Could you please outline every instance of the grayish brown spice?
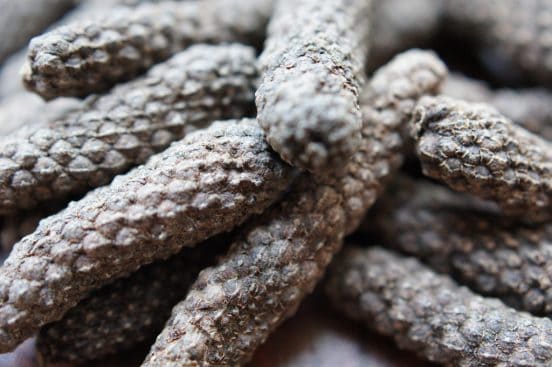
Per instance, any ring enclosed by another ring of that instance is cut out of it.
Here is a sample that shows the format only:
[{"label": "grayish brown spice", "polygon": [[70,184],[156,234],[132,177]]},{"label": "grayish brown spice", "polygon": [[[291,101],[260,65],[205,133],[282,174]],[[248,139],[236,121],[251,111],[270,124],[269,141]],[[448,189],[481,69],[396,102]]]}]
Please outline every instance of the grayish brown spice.
[{"label": "grayish brown spice", "polygon": [[552,143],[541,138],[514,124],[491,107],[484,104],[469,103],[445,97],[427,97],[420,100],[416,108],[412,133],[417,142],[417,154],[421,161],[424,174],[444,182],[456,191],[469,192],[482,198],[498,202],[505,214],[516,215],[528,220],[545,221],[552,218]]},{"label": "grayish brown spice", "polygon": [[515,89],[505,89],[491,90],[484,82],[473,80],[458,74],[452,74],[444,84],[442,90],[443,94],[456,98],[472,102],[483,102],[492,104],[495,107],[503,114],[528,130],[548,140],[552,140],[552,93],[543,88]]},{"label": "grayish brown spice", "polygon": [[27,87],[48,100],[60,96],[83,96],[97,92],[105,91],[117,82],[130,79],[154,64],[168,58],[173,54],[194,43],[216,43],[238,41],[253,44],[261,40],[272,6],[272,0],[206,0],[201,2],[195,1],[165,1],[153,4],[144,3],[135,8],[125,7],[117,7],[108,11],[94,20],[76,22],[56,29],[32,40],[28,51],[28,61],[24,70],[24,81]]},{"label": "grayish brown spice", "polygon": [[400,185],[400,191],[394,190],[388,193],[365,220],[371,229],[386,245],[396,248],[422,260],[435,270],[452,275],[462,283],[483,294],[498,297],[510,306],[542,316],[552,316],[552,224],[529,225],[504,217],[466,196],[428,182],[420,181]]},{"label": "grayish brown spice", "polygon": [[61,320],[44,326],[37,337],[37,348],[42,360],[47,363],[62,362],[81,363],[97,359],[132,348],[141,343],[153,341],[170,315],[172,307],[186,295],[189,287],[196,278],[200,270],[214,263],[216,256],[224,250],[229,241],[216,237],[192,249],[185,249],[167,260],[154,263],[144,267],[126,278],[122,278],[94,292],[69,311]]},{"label": "grayish brown spice", "polygon": [[196,131],[149,160],[146,164],[116,178],[110,185],[96,189],[80,200],[72,203],[63,211],[41,221],[37,230],[16,244],[0,271],[0,352],[8,351],[45,324],[58,319],[91,291],[118,277],[124,276],[155,260],[166,258],[184,247],[191,247],[212,236],[230,230],[251,216],[260,213],[275,201],[291,183],[293,171],[270,150],[263,133],[254,120],[220,122],[207,129]]},{"label": "grayish brown spice", "polygon": [[293,315],[303,298],[310,293],[324,273],[326,267],[341,246],[343,236],[352,232],[382,190],[386,180],[401,163],[401,138],[399,130],[408,120],[417,99],[423,94],[435,92],[446,73],[444,65],[430,53],[412,51],[399,56],[375,75],[363,97],[363,124],[361,148],[347,165],[344,174],[321,179],[305,173],[281,202],[250,223],[234,241],[228,253],[220,259],[218,265],[202,271],[185,300],[175,306],[171,318],[153,346],[143,366],[238,366],[247,362],[255,350],[281,322]]},{"label": "grayish brown spice", "polygon": [[350,317],[359,321],[385,335],[392,337],[401,348],[411,350],[428,359],[449,366],[547,366],[552,364],[552,319],[535,317],[508,307],[498,300],[479,296],[464,287],[459,286],[446,276],[438,275],[413,258],[405,258],[381,248],[364,249],[352,247],[344,251],[332,266],[327,287],[328,294],[337,308]]},{"label": "grayish brown spice", "polygon": [[268,36],[260,61],[262,75],[261,83],[256,95],[259,123],[265,129],[269,143],[288,163],[318,174],[344,167],[345,163],[360,146],[361,115],[358,98],[360,89],[364,82],[364,67],[367,57],[371,16],[371,0],[342,0],[328,1],[306,0],[279,0],[268,28]]},{"label": "grayish brown spice", "polygon": [[44,119],[24,127],[5,138],[5,143],[0,146],[0,214],[6,214],[18,209],[29,209],[41,202],[61,199],[107,183],[116,175],[146,161],[151,155],[164,149],[172,142],[199,128],[205,127],[216,119],[239,117],[247,114],[252,106],[256,73],[254,49],[236,44],[221,46],[196,45],[176,55],[169,60],[151,69],[145,76],[114,88],[109,94],[91,98],[77,111],[55,120]]}]

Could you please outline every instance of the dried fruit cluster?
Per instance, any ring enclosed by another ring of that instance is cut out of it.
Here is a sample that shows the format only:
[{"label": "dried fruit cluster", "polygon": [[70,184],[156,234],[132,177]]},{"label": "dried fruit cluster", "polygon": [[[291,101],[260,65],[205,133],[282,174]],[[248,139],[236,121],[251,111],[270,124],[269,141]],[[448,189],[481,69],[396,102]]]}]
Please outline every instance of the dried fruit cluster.
[{"label": "dried fruit cluster", "polygon": [[80,108],[52,120],[45,116],[35,116],[36,120],[9,134],[0,150],[0,213],[6,214],[18,209],[29,209],[41,202],[61,199],[107,183],[116,175],[146,161],[151,155],[164,149],[172,142],[220,118],[236,118],[247,115],[252,106],[256,73],[254,49],[240,45],[214,46],[197,45],[152,68],[146,75],[114,88],[107,94],[87,100]]},{"label": "dried fruit cluster", "polygon": [[[25,55],[15,54],[0,72],[0,238],[3,255],[10,252],[0,268],[0,352],[8,352],[33,335],[40,362],[80,364],[147,343],[152,346],[141,366],[242,366],[250,362],[259,346],[292,315],[330,269],[324,289],[336,310],[395,340],[398,345],[431,361],[453,366],[519,366],[552,365],[552,158],[550,92],[538,84],[524,89],[494,85],[451,74],[435,52],[403,48],[434,42],[440,52],[444,41],[432,39],[448,26],[467,26],[477,56],[490,60],[548,83],[547,41],[551,7],[542,0],[529,0],[518,16],[513,9],[517,1],[403,0],[215,0],[193,1],[149,0],[30,1],[13,11],[7,29],[18,37],[0,35],[0,60],[38,30],[10,27],[43,7],[51,7],[31,24],[42,29],[70,5],[76,9],[30,43]],[[13,83],[15,66],[22,67],[22,81],[28,91]],[[348,235],[368,248],[348,246],[338,255]],[[535,27],[525,18],[538,14]],[[378,242],[399,252],[374,247]]]},{"label": "dried fruit cluster", "polygon": [[433,361],[456,366],[485,366],[504,365],[513,366],[550,365],[552,361],[552,319],[540,318],[509,308],[497,299],[484,298],[454,283],[450,278],[436,274],[414,259],[404,258],[387,250],[378,247],[370,249],[348,248],[336,262],[328,282],[328,294],[338,308],[351,317],[363,322],[381,333],[392,337],[402,347],[416,352]]}]

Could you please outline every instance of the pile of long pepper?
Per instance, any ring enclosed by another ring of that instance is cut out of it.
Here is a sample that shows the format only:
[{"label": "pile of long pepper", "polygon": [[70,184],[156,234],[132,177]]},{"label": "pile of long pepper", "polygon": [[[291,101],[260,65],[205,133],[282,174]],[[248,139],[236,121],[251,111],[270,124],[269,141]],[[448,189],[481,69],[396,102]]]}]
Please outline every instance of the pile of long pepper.
[{"label": "pile of long pepper", "polygon": [[[413,356],[445,366],[552,366],[552,91],[552,0],[36,0],[22,1],[0,0],[0,247],[7,257],[0,268],[0,353],[10,353],[31,337],[38,366],[79,366],[147,344],[151,347],[142,362],[124,366],[240,366],[249,364],[257,351],[284,321],[293,318],[301,303],[317,288],[309,310],[331,303],[334,316],[352,319]],[[13,366],[25,364],[15,357],[6,357]],[[343,366],[359,365],[360,361],[342,360]]]}]

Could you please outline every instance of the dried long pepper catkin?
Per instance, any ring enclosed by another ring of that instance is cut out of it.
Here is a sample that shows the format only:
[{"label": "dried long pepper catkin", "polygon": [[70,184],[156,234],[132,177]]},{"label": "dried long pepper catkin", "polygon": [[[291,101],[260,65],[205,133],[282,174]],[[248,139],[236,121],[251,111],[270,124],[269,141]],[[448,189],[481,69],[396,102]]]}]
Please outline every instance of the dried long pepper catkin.
[{"label": "dried long pepper catkin", "polygon": [[261,83],[256,95],[259,122],[266,132],[268,141],[284,160],[295,166],[318,173],[343,167],[345,163],[360,146],[361,116],[359,102],[359,92],[364,80],[364,66],[367,60],[369,30],[371,18],[371,0],[342,0],[328,1],[306,0],[279,0],[268,28],[268,36],[260,61],[262,76]]},{"label": "dried long pepper catkin", "polygon": [[152,348],[143,366],[239,366],[247,362],[255,350],[281,322],[293,314],[302,300],[321,278],[328,263],[341,246],[343,236],[351,232],[380,193],[384,182],[401,163],[400,127],[407,122],[418,96],[436,91],[446,72],[443,64],[430,53],[414,51],[402,54],[376,74],[364,95],[362,142],[361,148],[348,164],[343,175],[322,179],[304,174],[281,202],[250,223],[236,239],[227,254],[221,258],[217,266],[203,270],[186,299],[174,307],[172,317]]},{"label": "dried long pepper catkin", "polygon": [[185,247],[190,247],[216,234],[230,230],[251,216],[260,213],[276,200],[292,181],[293,170],[279,159],[266,143],[262,131],[254,120],[220,122],[207,129],[195,132],[149,160],[146,164],[116,178],[110,185],[96,189],[61,212],[42,220],[37,230],[16,244],[0,271],[0,351],[7,351],[42,326],[59,318],[92,290],[118,277],[123,276],[152,261],[165,258]]},{"label": "dried long pepper catkin", "polygon": [[24,81],[27,87],[48,100],[60,96],[83,96],[96,92],[105,91],[115,83],[132,78],[155,63],[162,61],[193,43],[209,42],[218,43],[232,41],[239,41],[252,44],[260,42],[272,7],[272,0],[207,0],[185,2],[169,1],[152,4],[142,4],[135,8],[119,7],[108,11],[104,16],[92,21],[82,21],[58,28],[32,40],[29,48],[28,61],[24,73]]},{"label": "dried long pepper catkin", "polygon": [[196,45],[150,70],[146,76],[116,87],[109,94],[91,99],[80,110],[61,119],[53,121],[44,120],[28,126],[6,138],[7,143],[0,147],[0,213],[5,214],[18,209],[28,209],[44,201],[63,198],[109,182],[115,175],[143,162],[151,155],[166,148],[171,142],[220,118],[242,117],[251,110],[256,77],[255,56],[253,48],[236,44],[221,46]]},{"label": "dried long pepper catkin", "polygon": [[28,0],[22,1],[4,0],[0,0],[0,28],[2,37],[0,37],[0,63],[13,52],[17,50],[21,47],[31,38],[48,26],[75,4],[76,0]]},{"label": "dried long pepper catkin", "polygon": [[514,124],[491,107],[484,104],[469,103],[445,97],[427,97],[420,100],[416,108],[412,133],[417,142],[417,154],[421,161],[423,170],[426,175],[444,182],[457,191],[469,192],[482,198],[496,201],[505,213],[520,216],[527,220],[544,221],[552,218],[552,143],[537,136]]},{"label": "dried long pepper catkin", "polygon": [[222,252],[229,241],[216,237],[192,249],[185,249],[167,260],[154,263],[144,267],[127,278],[120,279],[94,292],[72,309],[60,320],[42,327],[37,339],[37,348],[42,360],[47,363],[58,362],[82,362],[93,360],[131,348],[145,341],[153,341],[169,317],[173,306],[186,295],[189,287],[197,277],[199,271],[215,262],[216,255]]},{"label": "dried long pepper catkin", "polygon": [[[21,80],[21,76],[20,71],[26,60],[28,46],[26,43],[24,46],[0,64],[0,99],[2,99],[25,90],[24,86]],[[77,5],[71,9],[58,21],[50,26],[50,28],[58,27],[70,23],[77,21],[83,21],[94,17],[102,13],[104,14],[115,6],[126,2],[123,0],[72,0]],[[9,1],[15,3],[20,3],[20,1],[0,0],[0,1]],[[30,95],[35,93],[28,92]]]},{"label": "dried long pepper catkin", "polygon": [[524,73],[538,83],[552,85],[552,67],[549,61],[552,56],[552,48],[550,44],[550,33],[552,29],[552,22],[550,18],[552,11],[552,3],[548,0],[495,0],[491,1],[471,0],[446,0],[445,5],[446,23],[453,28],[456,28],[463,37],[470,36],[480,43],[481,48],[486,55],[491,54],[506,64]]},{"label": "dried long pepper catkin", "polygon": [[524,312],[515,311],[496,299],[480,297],[464,287],[460,287],[448,277],[434,273],[415,259],[402,257],[382,248],[363,249],[354,247],[345,250],[332,267],[327,287],[328,293],[336,307],[350,317],[362,322],[381,333],[392,337],[402,348],[414,351],[427,359],[449,366],[547,366],[552,364],[552,320],[532,316]]},{"label": "dried long pepper catkin", "polygon": [[510,306],[539,315],[552,315],[552,224],[527,225],[502,216],[485,208],[462,195],[430,183],[418,182],[409,184],[406,190],[401,184],[401,191],[390,193],[366,219],[372,230],[382,238],[385,245],[391,246],[423,260],[436,270],[440,272],[451,274],[462,283],[483,294],[498,297]]},{"label": "dried long pepper catkin", "polygon": [[492,104],[495,107],[503,114],[528,130],[548,140],[552,140],[552,93],[543,88],[519,89],[505,89],[491,90],[485,83],[456,74],[452,74],[443,85],[442,93],[448,96],[472,102],[483,102]]}]

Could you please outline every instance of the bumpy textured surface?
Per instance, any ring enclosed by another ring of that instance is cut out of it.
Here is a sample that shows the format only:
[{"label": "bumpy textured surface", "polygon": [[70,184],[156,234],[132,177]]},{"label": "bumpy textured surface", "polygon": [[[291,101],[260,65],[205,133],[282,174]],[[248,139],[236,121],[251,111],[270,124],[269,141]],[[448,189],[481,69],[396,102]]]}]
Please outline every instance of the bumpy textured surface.
[{"label": "bumpy textured surface", "polygon": [[223,46],[196,45],[150,70],[146,76],[116,87],[108,94],[98,97],[91,97],[77,112],[53,121],[46,119],[22,128],[6,138],[6,142],[0,146],[0,213],[5,214],[17,209],[28,209],[43,201],[62,198],[109,182],[115,175],[143,162],[151,155],[166,148],[171,142],[181,138],[193,130],[204,127],[216,119],[239,117],[247,114],[252,106],[256,73],[254,49],[236,44]]},{"label": "bumpy textured surface", "polygon": [[478,41],[486,54],[490,54],[524,73],[538,83],[552,85],[552,65],[550,61],[552,54],[552,45],[550,41],[550,33],[552,29],[552,3],[548,0],[446,0],[446,24],[457,28],[460,35],[464,37],[470,35]]},{"label": "bumpy textured surface", "polygon": [[397,53],[412,47],[420,47],[428,43],[439,29],[443,6],[443,0],[374,0],[374,7],[373,26],[370,35],[370,55],[367,68],[371,70],[380,66]]},{"label": "bumpy textured surface", "polygon": [[479,296],[464,287],[460,287],[446,276],[438,275],[413,258],[405,258],[380,248],[362,249],[353,247],[344,251],[333,265],[327,286],[328,293],[336,307],[352,318],[360,321],[381,333],[393,337],[400,347],[411,350],[430,360],[452,366],[548,366],[552,364],[552,319],[535,317],[508,307],[498,300]]},{"label": "bumpy textured surface", "polygon": [[[7,97],[20,92],[25,91],[20,72],[22,67],[25,64],[28,48],[26,43],[22,48],[5,60],[0,66],[0,99]],[[105,12],[115,6],[125,2],[125,0],[78,0],[78,5],[71,9],[58,21],[50,26],[56,27],[77,21],[81,21],[95,17],[99,13]],[[4,1],[16,3],[21,1],[4,0]],[[28,92],[30,95],[35,93]]]},{"label": "bumpy textured surface", "polygon": [[501,89],[493,91],[483,82],[470,79],[458,74],[452,74],[444,84],[442,89],[442,93],[448,96],[472,102],[483,102],[492,104],[495,107],[503,114],[528,130],[548,140],[552,140],[552,93],[543,88],[525,89]]},{"label": "bumpy textured surface", "polygon": [[543,316],[552,315],[552,223],[530,226],[500,216],[459,194],[427,182],[416,182],[406,186],[401,184],[401,192],[390,192],[367,218],[373,233],[377,233],[386,246],[391,246],[423,260],[435,270],[452,275],[462,283],[483,294],[499,297],[510,306]]},{"label": "bumpy textured surface", "polygon": [[247,362],[254,351],[282,321],[294,314],[302,299],[311,291],[322,276],[327,265],[341,246],[343,236],[352,232],[382,190],[384,181],[400,166],[401,156],[399,129],[408,119],[418,97],[436,91],[446,72],[443,64],[430,53],[415,51],[399,56],[375,75],[363,97],[363,124],[361,149],[348,164],[343,175],[321,179],[305,174],[281,202],[248,225],[217,265],[203,271],[186,299],[174,308],[172,317],[152,348],[143,366],[238,366]]},{"label": "bumpy textured surface", "polygon": [[154,64],[163,60],[193,43],[238,41],[255,44],[261,39],[272,8],[272,0],[207,0],[203,1],[175,2],[170,1],[153,4],[143,4],[135,8],[119,7],[110,10],[96,20],[79,22],[58,28],[32,40],[28,51],[28,61],[24,70],[24,82],[29,89],[48,99],[60,96],[84,96],[94,92],[104,91],[117,82],[130,79]]},{"label": "bumpy textured surface", "polygon": [[292,315],[305,295],[311,292],[333,255],[341,246],[345,214],[341,205],[342,197],[333,187],[314,182],[312,177],[304,176],[287,196],[285,200],[246,228],[217,266],[203,270],[187,297],[173,309],[172,316],[152,348],[143,366],[238,366],[248,362],[254,351],[283,320]]},{"label": "bumpy textured surface", "polygon": [[217,254],[222,252],[229,241],[216,237],[196,248],[183,250],[169,259],[146,266],[128,277],[121,279],[94,292],[67,313],[61,320],[44,326],[37,337],[37,348],[41,356],[41,360],[47,362],[83,362],[96,359],[128,349],[146,341],[151,342],[162,329],[165,322],[170,316],[172,307],[186,295],[189,287],[196,278],[200,270],[214,263]]},{"label": "bumpy textured surface", "polygon": [[[383,179],[389,175],[402,163],[403,141],[402,135],[410,120],[417,101],[423,96],[437,93],[447,74],[446,66],[440,61],[434,53],[420,50],[410,50],[397,56],[375,73],[363,92],[361,105],[363,118],[362,142],[360,151],[353,156],[351,163],[368,169],[360,170],[356,173],[359,182],[352,181],[345,185],[350,190],[356,190],[357,194],[347,196],[345,203],[347,218],[347,233],[351,233],[359,224],[358,218],[362,218],[366,207],[363,203],[372,203],[382,188]],[[363,201],[357,198],[363,195]]]},{"label": "bumpy textured surface", "polygon": [[125,175],[120,175],[109,185],[94,190],[81,200],[72,203],[63,211],[41,221],[37,230],[16,244],[0,271],[0,351],[7,351],[43,325],[59,318],[92,290],[114,279],[125,275],[152,261],[165,258],[185,247],[192,246],[216,234],[230,230],[271,205],[291,183],[294,171],[279,159],[266,143],[263,132],[254,120],[220,122],[207,129],[195,132]]},{"label": "bumpy textured surface", "polygon": [[360,89],[364,81],[364,65],[367,57],[369,31],[371,19],[371,0],[341,0],[329,1],[307,0],[279,0],[276,6],[275,13],[269,24],[267,40],[259,61],[262,73],[261,83],[256,95],[259,123],[266,131],[268,141],[284,160],[295,166],[320,174],[332,169],[342,168],[360,145],[361,115],[358,101]]},{"label": "bumpy textured surface", "polygon": [[22,1],[4,0],[0,0],[0,35],[0,63],[13,52],[17,50],[21,47],[33,36],[41,31],[54,21],[75,4],[76,0],[26,0]]},{"label": "bumpy textured surface", "polygon": [[445,97],[424,97],[418,104],[414,113],[412,135],[417,141],[417,154],[421,161],[424,174],[444,182],[457,191],[469,192],[482,198],[496,201],[505,213],[522,217],[527,220],[544,221],[552,218],[552,143],[537,136],[514,124],[488,105],[469,103]]}]

